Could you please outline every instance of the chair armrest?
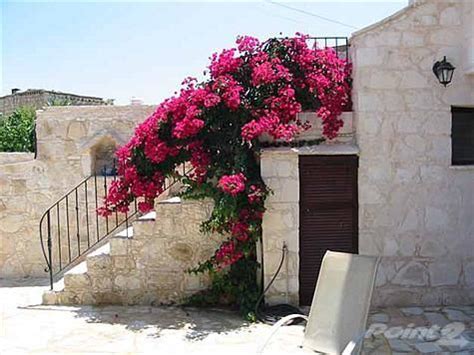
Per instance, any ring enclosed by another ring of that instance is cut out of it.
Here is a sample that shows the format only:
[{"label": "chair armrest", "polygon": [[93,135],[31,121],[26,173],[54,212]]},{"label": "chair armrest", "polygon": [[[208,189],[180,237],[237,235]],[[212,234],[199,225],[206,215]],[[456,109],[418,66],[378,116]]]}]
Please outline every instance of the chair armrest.
[{"label": "chair armrest", "polygon": [[301,318],[307,321],[308,317],[304,315],[300,314],[292,314],[282,318],[272,326],[271,330],[269,335],[263,343],[259,348],[257,352],[257,354],[261,354],[263,353],[266,346],[267,346],[271,339],[281,327],[285,325],[294,319]]},{"label": "chair armrest", "polygon": [[354,350],[363,340],[365,336],[366,332],[364,332],[358,336],[350,341],[346,346],[341,354],[342,355],[352,355]]}]

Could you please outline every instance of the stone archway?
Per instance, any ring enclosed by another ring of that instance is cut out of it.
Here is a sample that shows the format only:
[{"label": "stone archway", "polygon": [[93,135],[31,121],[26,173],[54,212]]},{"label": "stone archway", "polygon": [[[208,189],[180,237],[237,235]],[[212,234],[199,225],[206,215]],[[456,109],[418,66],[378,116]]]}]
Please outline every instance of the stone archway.
[{"label": "stone archway", "polygon": [[91,164],[91,173],[98,175],[115,175],[115,152],[118,146],[115,140],[108,136],[102,138],[95,144],[90,148]]}]

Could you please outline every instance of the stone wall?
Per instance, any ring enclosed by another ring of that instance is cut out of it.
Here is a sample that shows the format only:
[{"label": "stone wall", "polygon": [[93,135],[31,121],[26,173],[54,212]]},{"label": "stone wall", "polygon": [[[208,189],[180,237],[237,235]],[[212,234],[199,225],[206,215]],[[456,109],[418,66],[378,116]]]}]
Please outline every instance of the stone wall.
[{"label": "stone wall", "polygon": [[[268,148],[263,150],[261,156],[261,174],[266,184],[273,192],[267,199],[265,205],[267,209],[263,218],[263,233],[262,238],[264,281],[264,286],[268,285],[275,273],[281,260],[283,243],[287,244],[288,252],[285,262],[278,276],[266,294],[266,302],[272,304],[284,302],[298,305],[299,301],[299,188],[299,171],[298,164],[300,155],[348,155],[358,154],[358,150],[354,143],[354,135],[352,121],[352,113],[343,113],[344,126],[339,137],[333,141],[314,146],[308,146],[296,148]],[[321,120],[313,113],[302,113],[300,118],[313,123],[312,129],[301,135],[297,140],[310,140],[321,138]]]},{"label": "stone wall", "polygon": [[83,266],[79,265],[77,269],[65,274],[63,290],[44,293],[43,302],[47,304],[131,304],[152,305],[181,303],[189,296],[201,290],[206,289],[209,284],[209,276],[189,274],[187,271],[213,255],[224,237],[217,235],[203,235],[200,231],[200,224],[209,218],[213,207],[211,202],[181,201],[177,197],[155,204],[156,218],[143,217],[133,223],[132,237],[116,236],[109,239],[109,243],[96,252],[86,257]]},{"label": "stone wall", "polygon": [[23,106],[30,107],[34,109],[41,109],[49,105],[59,104],[66,105],[72,105],[76,106],[83,105],[105,105],[109,103],[98,97],[85,96],[54,91],[35,89],[29,89],[25,91],[13,93],[13,94],[0,97],[0,115],[2,114],[6,116],[12,113],[16,109]]},{"label": "stone wall", "polygon": [[38,232],[39,220],[44,211],[66,192],[91,173],[92,163],[91,151],[105,140],[112,140],[119,144],[125,143],[133,131],[134,126],[146,118],[154,109],[150,106],[85,106],[79,107],[68,106],[64,107],[50,107],[43,111],[37,111],[37,137],[38,141],[37,158],[28,153],[0,153],[0,277],[12,277],[45,276],[44,270],[45,264],[41,251]]},{"label": "stone wall", "polygon": [[[353,67],[353,96],[354,124],[345,125],[351,132],[344,132],[338,144],[323,144],[315,147],[266,149],[262,154],[262,176],[274,193],[267,201],[268,210],[263,221],[264,283],[268,284],[279,263],[283,241],[287,244],[289,251],[287,261],[266,298],[271,303],[285,302],[298,303],[299,239],[299,200],[298,156],[308,154],[359,154],[359,251],[363,254],[382,255],[382,261],[377,278],[374,306],[414,305],[468,304],[474,302],[474,166],[451,166],[451,106],[474,106],[474,76],[469,69],[473,51],[472,40],[474,21],[473,2],[454,0],[447,1],[417,0],[412,5],[388,18],[355,34],[351,40]],[[457,67],[452,84],[447,89],[440,85],[432,71],[433,64],[445,56]],[[317,126],[306,139],[317,138],[319,134]]]},{"label": "stone wall", "polygon": [[[359,188],[360,253],[384,255],[378,278],[374,299],[375,305],[424,305],[472,303],[474,299],[474,166],[451,166],[451,106],[474,106],[474,77],[465,70],[466,52],[473,52],[472,42],[464,39],[472,35],[473,21],[472,2],[456,0],[447,1],[419,0],[409,7],[389,18],[357,33],[351,39],[353,54],[353,104],[357,142],[360,149]],[[445,56],[456,68],[452,84],[446,88],[439,84],[432,71],[433,64]]]}]

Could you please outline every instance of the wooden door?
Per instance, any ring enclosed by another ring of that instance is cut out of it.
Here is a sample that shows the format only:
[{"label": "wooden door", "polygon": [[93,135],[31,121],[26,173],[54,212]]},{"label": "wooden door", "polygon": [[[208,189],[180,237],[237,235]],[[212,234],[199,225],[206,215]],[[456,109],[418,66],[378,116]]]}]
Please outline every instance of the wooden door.
[{"label": "wooden door", "polygon": [[312,156],[299,156],[300,192],[300,224],[299,237],[300,241],[299,252],[299,295],[300,305],[310,305],[311,303],[319,271],[324,253],[328,250],[354,253],[358,253],[358,217],[357,174],[358,160],[357,156],[350,155],[326,156],[312,155]]}]

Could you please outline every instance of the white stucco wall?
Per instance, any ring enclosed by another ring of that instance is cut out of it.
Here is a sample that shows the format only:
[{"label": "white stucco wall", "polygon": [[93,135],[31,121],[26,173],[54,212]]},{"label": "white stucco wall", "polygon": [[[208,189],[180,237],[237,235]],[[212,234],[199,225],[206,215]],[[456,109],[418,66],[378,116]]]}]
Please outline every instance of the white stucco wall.
[{"label": "white stucco wall", "polygon": [[[359,244],[361,253],[383,255],[384,259],[380,268],[374,300],[374,305],[441,304],[474,303],[474,166],[457,167],[451,166],[451,106],[474,106],[474,77],[465,71],[472,59],[474,24],[472,20],[472,2],[459,0],[446,1],[436,0],[423,0],[387,19],[355,34],[351,40],[353,59],[353,104],[357,145],[360,149],[359,174]],[[445,56],[456,68],[452,84],[446,88],[439,84],[432,71],[433,64]]]}]

